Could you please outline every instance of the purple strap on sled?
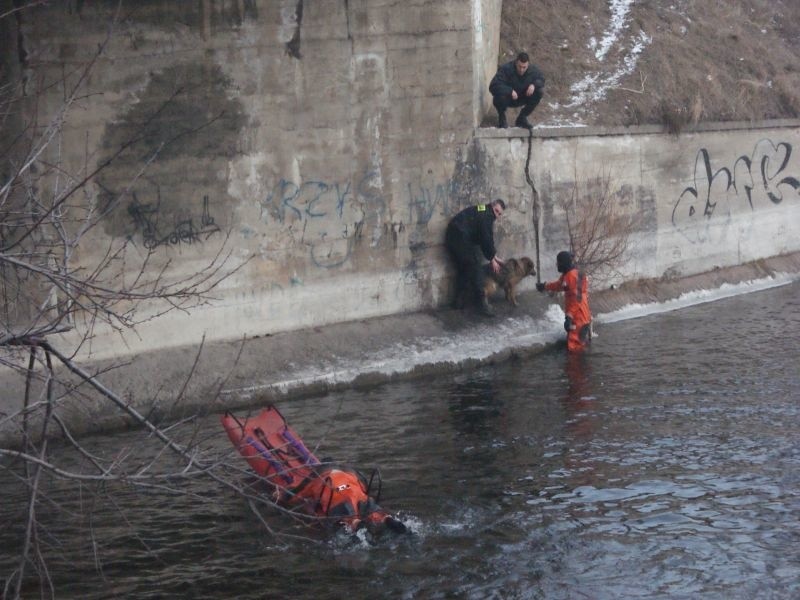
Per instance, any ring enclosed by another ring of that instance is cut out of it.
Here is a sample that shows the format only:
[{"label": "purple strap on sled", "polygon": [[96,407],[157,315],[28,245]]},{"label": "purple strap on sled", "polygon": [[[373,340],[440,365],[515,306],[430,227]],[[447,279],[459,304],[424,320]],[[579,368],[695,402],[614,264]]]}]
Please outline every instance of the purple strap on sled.
[{"label": "purple strap on sled", "polygon": [[317,466],[321,464],[299,440],[297,440],[285,426],[282,435],[289,443],[296,452],[305,459],[306,464],[313,466]]},{"label": "purple strap on sled", "polygon": [[286,483],[292,483],[292,478],[285,472],[285,465],[277,461],[272,455],[269,449],[250,436],[247,436],[246,440],[259,454],[263,458],[268,462],[275,471],[275,476],[281,476]]}]

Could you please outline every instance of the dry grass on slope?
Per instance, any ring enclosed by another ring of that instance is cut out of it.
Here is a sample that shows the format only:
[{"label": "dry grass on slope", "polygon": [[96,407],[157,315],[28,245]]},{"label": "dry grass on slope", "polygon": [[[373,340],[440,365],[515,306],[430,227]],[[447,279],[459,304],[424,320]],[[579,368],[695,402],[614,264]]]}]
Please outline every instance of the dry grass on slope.
[{"label": "dry grass on slope", "polygon": [[[518,51],[527,51],[547,77],[545,98],[533,116],[535,125],[604,125],[665,124],[675,132],[688,123],[703,121],[733,121],[800,117],[800,0],[727,0],[720,2],[701,0],[504,0],[501,27],[500,62],[511,60]],[[495,118],[494,113],[486,121],[490,125]]]}]

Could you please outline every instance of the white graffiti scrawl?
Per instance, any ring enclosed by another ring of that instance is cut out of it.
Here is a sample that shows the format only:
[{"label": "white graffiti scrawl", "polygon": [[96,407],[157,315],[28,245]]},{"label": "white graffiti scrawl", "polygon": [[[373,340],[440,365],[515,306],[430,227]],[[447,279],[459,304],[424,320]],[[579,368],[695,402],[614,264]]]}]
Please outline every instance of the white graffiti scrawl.
[{"label": "white graffiti scrawl", "polygon": [[683,189],[674,207],[672,214],[672,224],[692,243],[702,243],[713,242],[714,231],[723,236],[733,214],[744,211],[755,211],[762,207],[780,204],[786,200],[800,200],[800,167],[796,161],[792,162],[792,145],[786,142],[773,143],[770,139],[762,139],[755,145],[750,155],[742,155],[734,161],[733,171],[726,167],[714,169],[709,151],[705,148],[700,149],[696,156],[694,174],[694,185]]}]

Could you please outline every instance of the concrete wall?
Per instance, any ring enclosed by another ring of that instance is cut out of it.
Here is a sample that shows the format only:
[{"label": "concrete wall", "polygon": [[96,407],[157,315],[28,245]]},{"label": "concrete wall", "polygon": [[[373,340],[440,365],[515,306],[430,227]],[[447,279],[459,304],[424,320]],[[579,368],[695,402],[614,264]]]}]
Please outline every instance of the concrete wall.
[{"label": "concrete wall", "polygon": [[486,113],[492,109],[492,98],[488,88],[490,82],[496,71],[497,67],[500,39],[500,17],[502,9],[502,0],[472,0],[474,7],[472,12],[474,36],[473,73],[474,77],[473,82],[473,123],[478,126]]},{"label": "concrete wall", "polygon": [[[577,181],[580,186],[594,178],[606,179],[622,210],[638,218],[627,259],[614,279],[679,277],[800,250],[800,131],[800,121],[710,124],[674,136],[654,127],[599,129],[537,130],[532,141],[531,173],[542,200],[541,249],[544,276],[555,276],[553,255],[568,247],[565,212],[559,208],[559,199],[569,197]],[[521,221],[502,225],[516,233],[530,216],[532,194],[523,174],[527,153],[527,134],[519,138],[521,130],[481,129],[476,134],[476,141],[499,194],[518,203],[517,211]],[[502,253],[534,253],[532,235],[523,247],[517,245],[521,236],[517,235],[513,246],[501,244]]]},{"label": "concrete wall", "polygon": [[144,326],[121,347],[113,335],[94,338],[93,354],[137,351],[159,344],[196,343],[203,329],[210,338],[270,333],[421,308],[439,303],[443,269],[439,237],[449,216],[482,196],[483,178],[470,154],[472,130],[488,105],[487,79],[497,62],[501,0],[424,0],[407,4],[389,0],[212,0],[177,2],[146,0],[120,4],[115,2],[63,2],[22,12],[18,37],[32,96],[37,95],[34,82],[58,82],[37,96],[40,121],[59,113],[65,90],[75,85],[82,68],[103,48],[66,119],[59,160],[68,172],[79,173],[113,159],[99,175],[87,201],[104,208],[119,200],[98,231],[89,236],[76,260],[89,267],[110,242],[131,239],[136,247],[127,260],[149,256],[153,271],[168,263],[175,278],[195,272],[218,252],[223,240],[234,253],[230,267],[250,260],[216,291],[217,301],[189,315],[179,314]]},{"label": "concrete wall", "polygon": [[[192,2],[136,1],[116,13],[117,1],[66,2],[25,12],[19,31],[20,61],[29,85],[62,81],[39,98],[38,108],[52,116],[83,65],[104,48],[67,117],[61,148],[64,168],[75,174],[114,158],[100,174],[86,201],[104,207],[117,198],[121,201],[85,243],[75,261],[87,266],[114,241],[131,240],[140,259],[148,255],[154,269],[169,263],[172,277],[194,273],[212,258],[227,238],[231,266],[248,261],[215,292],[215,300],[190,314],[178,313],[145,324],[122,345],[117,335],[98,332],[91,349],[95,358],[217,339],[267,334],[438,306],[447,299],[449,276],[441,239],[448,219],[464,206],[500,196],[510,205],[496,232],[502,256],[533,254],[531,195],[523,177],[527,143],[520,130],[474,129],[490,106],[487,84],[497,64],[501,0],[423,0],[406,4],[390,0],[207,0]],[[675,137],[652,128],[621,130],[536,131],[531,169],[542,199],[542,256],[545,266],[565,243],[564,216],[553,201],[578,179],[608,172],[627,210],[642,216],[633,251],[620,276],[627,278],[687,274],[800,249],[798,122],[687,132]]]}]

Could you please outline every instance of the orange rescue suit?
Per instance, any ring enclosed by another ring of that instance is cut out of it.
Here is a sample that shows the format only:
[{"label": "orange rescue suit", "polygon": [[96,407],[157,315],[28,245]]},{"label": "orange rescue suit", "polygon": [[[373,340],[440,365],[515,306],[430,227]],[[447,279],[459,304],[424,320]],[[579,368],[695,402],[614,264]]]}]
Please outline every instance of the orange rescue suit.
[{"label": "orange rescue suit", "polygon": [[588,277],[575,267],[565,273],[556,281],[545,283],[545,290],[552,292],[565,292],[565,302],[564,311],[567,318],[565,325],[568,334],[567,339],[567,346],[569,351],[580,351],[585,348],[591,337],[591,314],[588,301]]},{"label": "orange rescue suit", "polygon": [[389,517],[368,494],[367,484],[363,476],[356,471],[332,468],[321,471],[317,476],[305,480],[296,490],[285,491],[277,502],[290,507],[302,506],[307,513],[330,518],[335,522],[345,526],[350,532],[355,532],[362,524],[369,525],[380,524]]}]

